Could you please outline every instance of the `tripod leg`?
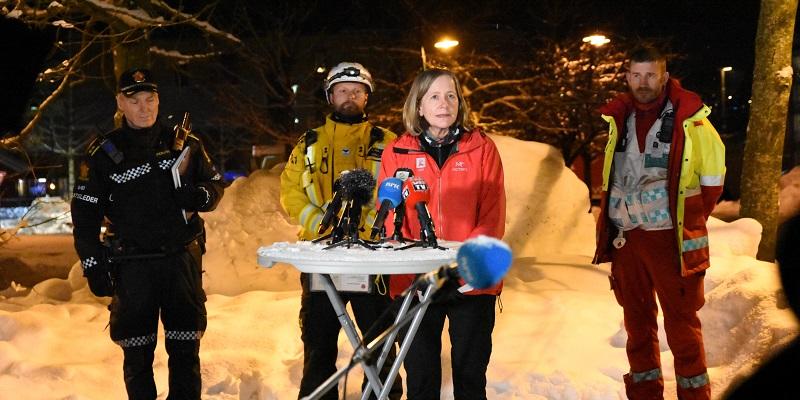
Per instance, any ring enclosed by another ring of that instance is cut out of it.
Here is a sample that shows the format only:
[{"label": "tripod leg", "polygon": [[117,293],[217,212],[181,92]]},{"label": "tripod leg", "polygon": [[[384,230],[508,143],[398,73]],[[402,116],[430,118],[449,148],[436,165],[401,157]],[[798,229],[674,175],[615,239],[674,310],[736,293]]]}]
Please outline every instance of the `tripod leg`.
[{"label": "tripod leg", "polygon": [[[421,323],[425,313],[432,299],[434,292],[438,289],[433,285],[429,285],[423,295],[420,303],[414,313],[411,323],[395,360],[387,376],[387,379],[380,394],[379,399],[387,398],[388,394],[391,389],[395,379],[399,372],[400,367],[408,352],[414,337]],[[413,293],[410,293],[403,303],[404,307],[407,300],[410,305],[410,299],[413,298]],[[397,319],[400,320],[400,315]]]}]

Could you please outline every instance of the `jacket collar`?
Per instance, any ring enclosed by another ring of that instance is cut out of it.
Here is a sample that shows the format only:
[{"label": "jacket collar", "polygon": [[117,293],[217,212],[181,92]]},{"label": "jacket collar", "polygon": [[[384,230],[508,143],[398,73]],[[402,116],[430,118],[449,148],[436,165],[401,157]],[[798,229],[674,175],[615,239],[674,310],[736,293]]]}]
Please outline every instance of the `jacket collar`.
[{"label": "jacket collar", "polygon": [[[678,80],[670,78],[665,89],[667,92],[667,96],[676,111],[676,121],[683,121],[688,119],[703,108],[703,103],[700,97],[695,93],[682,88]],[[599,112],[604,115],[614,118],[618,127],[622,125],[627,117],[634,108],[634,100],[628,91],[619,95],[611,101],[599,108]]]},{"label": "jacket collar", "polygon": [[[486,143],[487,139],[486,138],[479,128],[474,128],[472,131],[464,132],[460,137],[458,141],[458,152],[462,153],[479,147]],[[424,152],[420,145],[419,138],[407,132],[398,138],[394,147],[411,151],[417,151]]]}]

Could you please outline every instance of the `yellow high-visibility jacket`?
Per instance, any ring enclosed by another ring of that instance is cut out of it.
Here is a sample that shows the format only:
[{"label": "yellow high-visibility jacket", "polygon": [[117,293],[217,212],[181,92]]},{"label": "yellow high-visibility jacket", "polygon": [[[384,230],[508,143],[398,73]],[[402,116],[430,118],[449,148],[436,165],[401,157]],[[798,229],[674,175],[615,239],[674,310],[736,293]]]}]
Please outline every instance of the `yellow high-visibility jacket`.
[{"label": "yellow high-visibility jacket", "polygon": [[[318,237],[317,230],[325,210],[333,196],[333,185],[342,171],[360,168],[368,170],[377,178],[380,167],[381,155],[386,145],[396,137],[394,133],[365,121],[353,124],[334,121],[329,114],[324,125],[309,131],[302,137],[294,148],[281,175],[281,190],[280,197],[281,205],[291,218],[300,224],[301,228],[298,237],[302,240],[310,240]],[[361,227],[371,227],[374,222],[375,210],[371,207],[365,207],[361,220]],[[366,205],[373,206],[374,201]],[[368,238],[366,233],[361,238]]]},{"label": "yellow high-visibility jacket", "polygon": [[[669,159],[667,183],[671,217],[678,245],[676,251],[681,262],[681,275],[686,276],[709,268],[708,232],[705,224],[723,190],[725,170],[725,149],[718,133],[707,118],[711,111],[702,101],[698,95],[682,88],[677,80],[669,79],[666,92],[676,111],[672,146]],[[593,263],[610,262],[611,242],[614,236],[613,226],[608,219],[608,201],[610,180],[613,176],[613,162],[616,145],[627,117],[633,109],[633,101],[627,92],[600,108],[603,117],[609,124],[609,139],[606,147],[603,171],[603,196],[601,200],[601,211],[597,226],[597,246]]]}]

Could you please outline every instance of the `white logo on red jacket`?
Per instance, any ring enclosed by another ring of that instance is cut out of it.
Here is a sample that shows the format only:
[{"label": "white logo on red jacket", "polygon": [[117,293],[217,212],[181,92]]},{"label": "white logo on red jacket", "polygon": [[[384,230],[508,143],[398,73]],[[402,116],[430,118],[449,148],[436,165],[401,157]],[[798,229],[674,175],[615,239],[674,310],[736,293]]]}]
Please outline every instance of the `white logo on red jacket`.
[{"label": "white logo on red jacket", "polygon": [[457,172],[463,172],[467,171],[466,164],[464,161],[456,161],[454,164],[454,168],[453,166],[452,171]]},{"label": "white logo on red jacket", "polygon": [[416,159],[416,169],[424,169],[426,165],[426,159],[423,157],[419,157],[417,158]]}]

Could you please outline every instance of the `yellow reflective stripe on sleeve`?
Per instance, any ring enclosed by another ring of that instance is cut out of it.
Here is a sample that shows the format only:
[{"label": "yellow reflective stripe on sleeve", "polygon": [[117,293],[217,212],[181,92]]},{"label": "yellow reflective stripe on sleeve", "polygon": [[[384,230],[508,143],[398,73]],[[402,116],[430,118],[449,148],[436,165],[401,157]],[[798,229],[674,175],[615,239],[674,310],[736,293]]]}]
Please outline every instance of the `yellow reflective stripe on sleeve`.
[{"label": "yellow reflective stripe on sleeve", "polygon": [[320,213],[317,211],[320,209],[313,204],[307,204],[301,211],[298,219],[301,225],[307,229],[317,226],[308,224],[313,221],[316,216],[320,216],[320,220],[321,218]]},{"label": "yellow reflective stripe on sleeve", "polygon": [[309,220],[308,225],[304,225],[304,228],[309,232],[316,232],[321,222],[322,218],[322,214],[321,213],[317,213]]},{"label": "yellow reflective stripe on sleeve", "polygon": [[310,201],[312,206],[319,207],[324,203],[321,199],[321,195],[318,190],[318,185],[313,182],[305,187],[305,191]]},{"label": "yellow reflective stripe on sleeve", "polygon": [[372,211],[365,216],[365,220],[364,225],[365,227],[369,227],[371,228],[375,223],[376,213]]}]

